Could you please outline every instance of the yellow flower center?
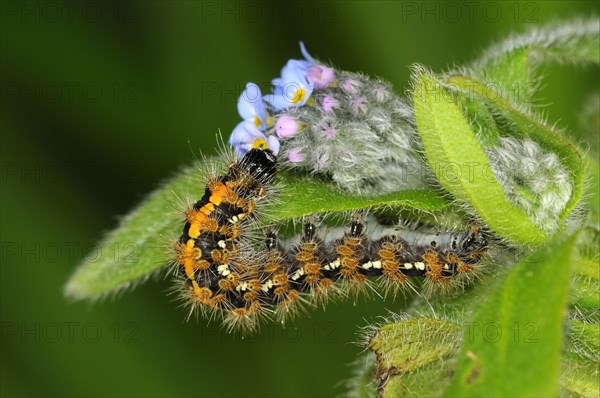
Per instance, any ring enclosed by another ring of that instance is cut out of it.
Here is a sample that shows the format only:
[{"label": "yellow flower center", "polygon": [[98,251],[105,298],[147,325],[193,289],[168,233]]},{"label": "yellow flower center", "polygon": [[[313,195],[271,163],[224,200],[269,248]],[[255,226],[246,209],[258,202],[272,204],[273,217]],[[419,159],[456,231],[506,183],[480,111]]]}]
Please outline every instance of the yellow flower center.
[{"label": "yellow flower center", "polygon": [[296,104],[300,103],[304,98],[306,94],[306,90],[303,88],[301,88],[295,92],[293,97],[292,100],[293,103]]},{"label": "yellow flower center", "polygon": [[263,139],[259,139],[261,138],[254,140],[252,147],[254,149],[258,148],[263,150],[268,149],[268,147],[267,142]]}]

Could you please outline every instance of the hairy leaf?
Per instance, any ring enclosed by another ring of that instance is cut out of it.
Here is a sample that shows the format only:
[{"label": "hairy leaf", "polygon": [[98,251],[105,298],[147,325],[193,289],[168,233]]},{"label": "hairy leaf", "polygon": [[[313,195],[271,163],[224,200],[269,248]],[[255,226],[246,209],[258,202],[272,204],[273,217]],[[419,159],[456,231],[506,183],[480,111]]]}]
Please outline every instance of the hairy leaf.
[{"label": "hairy leaf", "polygon": [[535,67],[542,62],[552,61],[572,64],[595,63],[600,63],[600,23],[597,17],[550,24],[539,28],[532,29],[525,33],[512,35],[490,48],[478,59],[465,69],[494,86],[504,97],[521,104],[528,103],[534,87],[538,82],[534,74]]},{"label": "hairy leaf", "polygon": [[459,350],[461,328],[453,323],[427,318],[418,318],[385,325],[378,330],[371,340],[368,349],[376,353],[377,361],[377,368],[374,376],[380,396],[387,397],[409,396],[416,397],[429,397],[442,390],[451,373],[451,365],[447,359]]},{"label": "hairy leaf", "polygon": [[415,116],[419,134],[422,140],[428,161],[442,186],[450,192],[458,199],[467,203],[474,208],[477,213],[496,233],[510,240],[525,243],[540,243],[545,239],[545,235],[529,218],[523,211],[512,205],[506,197],[501,186],[492,175],[488,160],[475,134],[447,90],[441,86],[434,76],[419,67],[415,76],[414,97]]},{"label": "hairy leaf", "polygon": [[460,90],[464,93],[474,94],[489,103],[499,112],[515,125],[516,130],[506,131],[523,137],[528,137],[559,156],[563,165],[569,170],[573,181],[573,193],[560,218],[564,219],[577,204],[581,198],[583,192],[584,178],[584,169],[582,155],[579,149],[572,143],[558,132],[553,129],[528,112],[514,105],[503,97],[490,86],[465,75],[453,75],[445,78],[445,82],[449,83],[449,87]]},{"label": "hairy leaf", "polygon": [[598,381],[598,376],[600,373],[600,363],[578,358],[566,358],[561,361],[562,372],[560,379],[561,397],[569,396],[584,397],[596,397],[600,396],[600,385]]},{"label": "hairy leaf", "polygon": [[558,392],[558,382],[563,325],[575,239],[572,237],[563,241],[559,240],[545,246],[518,263],[501,285],[497,286],[481,304],[465,331],[464,342],[454,377],[445,393],[446,396],[555,396]]}]

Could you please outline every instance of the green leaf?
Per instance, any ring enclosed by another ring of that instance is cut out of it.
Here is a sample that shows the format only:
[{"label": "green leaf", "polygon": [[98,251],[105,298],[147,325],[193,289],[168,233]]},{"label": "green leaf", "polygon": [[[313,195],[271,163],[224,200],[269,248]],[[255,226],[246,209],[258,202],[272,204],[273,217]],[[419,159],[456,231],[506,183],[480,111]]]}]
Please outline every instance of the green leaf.
[{"label": "green leaf", "polygon": [[491,176],[488,160],[475,134],[446,89],[440,85],[434,76],[422,69],[417,69],[414,90],[414,106],[416,122],[423,144],[428,161],[442,186],[458,199],[471,205],[477,213],[496,233],[510,240],[525,243],[541,243],[545,238],[545,234],[534,224],[524,212],[512,205],[506,197],[500,184]]},{"label": "green leaf", "polygon": [[600,385],[598,381],[598,376],[600,373],[600,364],[591,361],[578,358],[564,358],[561,363],[562,373],[560,379],[561,397],[571,396],[582,397],[596,397],[600,396]]},{"label": "green leaf", "polygon": [[444,396],[557,396],[563,324],[568,291],[570,270],[574,254],[575,236],[561,241],[555,241],[541,248],[535,253],[523,259],[511,271],[502,284],[498,285],[480,305],[470,323],[466,325],[463,348],[459,356],[455,374]]},{"label": "green leaf", "polygon": [[600,229],[600,165],[597,160],[591,157],[589,153],[585,155],[585,169],[587,173],[587,179],[589,184],[589,188],[586,193],[588,196],[585,201],[589,204],[590,212],[590,223]]},{"label": "green leaf", "polygon": [[[565,219],[581,198],[583,191],[584,175],[582,155],[577,147],[529,112],[528,102],[533,86],[537,81],[533,69],[539,63],[550,60],[575,64],[600,62],[600,23],[597,17],[554,24],[519,35],[515,35],[494,46],[470,66],[463,69],[471,75],[451,74],[444,79],[450,87],[458,89],[469,100],[461,99],[464,104],[470,102],[473,94],[483,99],[508,120],[516,126],[518,134],[529,137],[559,155],[574,179],[574,191],[560,218]],[[475,120],[489,119],[489,111],[480,107],[466,107]],[[595,219],[598,219],[597,200],[592,203]],[[591,171],[593,179],[595,171],[592,165]],[[491,142],[489,137],[484,136],[487,143]]]},{"label": "green leaf", "polygon": [[585,258],[581,258],[577,263],[576,270],[578,274],[586,276],[594,279],[597,281],[600,279],[599,274],[600,271],[598,261],[597,259]]},{"label": "green leaf", "polygon": [[385,325],[378,330],[369,343],[368,349],[376,353],[377,363],[375,378],[380,396],[385,397],[409,396],[416,397],[429,397],[435,395],[436,390],[441,392],[451,373],[451,363],[447,360],[457,352],[460,346],[460,340],[461,328],[455,324],[439,320],[427,318],[418,318]]},{"label": "green leaf", "polygon": [[[598,231],[590,228],[579,233],[579,237],[578,255],[574,262],[574,272],[569,303],[573,310],[572,319],[593,323],[599,324],[600,320],[600,293],[599,289],[600,275],[600,264],[597,257],[598,243],[594,240],[598,239]],[[596,251],[591,253],[585,253],[589,251]]]},{"label": "green leaf", "polygon": [[493,83],[504,97],[521,104],[528,102],[533,86],[536,80],[533,69],[542,62],[553,61],[575,64],[600,63],[600,24],[597,18],[588,19],[550,24],[541,28],[535,28],[523,34],[513,35],[488,49],[483,55],[466,69],[487,82]]},{"label": "green leaf", "polygon": [[[600,298],[598,284],[599,283],[598,279],[588,278],[589,277],[576,276],[573,281],[572,293],[570,299],[572,306],[582,310],[600,311]],[[598,267],[597,262],[595,267]]]},{"label": "green leaf", "polygon": [[[98,297],[127,288],[161,270],[172,261],[170,247],[182,231],[184,220],[183,213],[176,211],[177,203],[188,197],[197,200],[203,195],[206,179],[200,168],[190,167],[153,193],[120,222],[119,226],[104,239],[97,248],[78,268],[65,287],[65,295],[78,299]],[[341,192],[331,183],[281,173],[278,179],[279,190],[278,199],[266,212],[264,222],[275,222],[298,218],[311,213],[332,212],[360,209],[379,206],[396,206],[431,211],[443,208],[449,203],[434,191],[405,191],[377,196],[357,196]],[[226,165],[217,163],[217,167],[222,174]]]},{"label": "green leaf", "polygon": [[514,55],[520,59],[524,52],[531,63],[536,63],[552,61],[577,64],[586,62],[595,63],[600,63],[600,23],[597,17],[583,19],[576,19],[566,22],[551,23],[540,28],[535,28],[522,34],[514,34],[489,49],[471,66],[476,69],[483,69],[492,67],[499,63],[498,59],[508,60],[507,55]]},{"label": "green leaf", "polygon": [[504,98],[490,86],[483,82],[464,75],[452,75],[445,78],[448,87],[459,90],[464,94],[475,95],[489,103],[497,111],[516,126],[516,130],[505,131],[522,138],[527,136],[560,157],[562,163],[569,171],[573,179],[573,193],[568,203],[562,213],[560,218],[565,219],[582,197],[584,182],[584,167],[582,153],[572,142],[525,110],[513,104]]},{"label": "green leaf", "polygon": [[[504,95],[519,103],[527,103],[533,90],[529,60],[530,48],[520,48],[508,53],[499,55],[491,62],[482,67],[482,74],[485,80],[492,83]],[[475,75],[478,70],[475,68]]]},{"label": "green leaf", "polygon": [[[565,395],[586,396],[598,396],[600,389],[599,369],[600,355],[600,294],[598,284],[600,280],[600,265],[597,259],[598,239],[598,231],[592,228],[587,228],[578,233],[578,240],[577,255],[574,262],[574,276],[571,282],[571,289],[569,298],[570,318],[566,324],[566,334],[567,338],[564,345],[565,356],[562,367],[561,386]],[[596,377],[589,378],[589,370],[595,368]],[[581,377],[574,377],[577,370],[582,372]],[[596,363],[594,368],[591,362]]]},{"label": "green leaf", "polygon": [[408,190],[382,195],[357,196],[341,190],[336,185],[312,178],[288,173],[281,173],[279,180],[282,187],[277,198],[282,204],[273,207],[267,213],[266,223],[299,218],[305,215],[315,213],[322,213],[332,211],[345,211],[378,206],[403,206],[428,211],[432,211],[441,209],[450,203],[437,192],[432,190]]},{"label": "green leaf", "polygon": [[590,323],[578,320],[570,320],[568,323],[568,333],[570,337],[570,341],[569,350],[583,357],[593,360],[597,362],[600,361],[600,326],[598,323],[598,315],[596,311],[596,316],[595,323]]},{"label": "green leaf", "polygon": [[364,398],[373,398],[377,397],[377,392],[372,378],[376,364],[375,358],[369,351],[358,357],[350,366],[351,368],[351,376],[343,383],[344,389],[341,395],[345,397]]}]

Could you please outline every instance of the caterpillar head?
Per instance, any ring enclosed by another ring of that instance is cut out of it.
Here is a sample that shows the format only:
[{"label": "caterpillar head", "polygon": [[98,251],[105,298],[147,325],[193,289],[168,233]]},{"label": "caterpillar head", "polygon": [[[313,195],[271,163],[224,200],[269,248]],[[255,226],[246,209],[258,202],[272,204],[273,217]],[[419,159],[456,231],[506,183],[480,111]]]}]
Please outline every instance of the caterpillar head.
[{"label": "caterpillar head", "polygon": [[262,183],[268,183],[272,181],[276,173],[276,167],[277,159],[273,152],[268,149],[254,148],[249,151],[242,159],[240,163],[241,168],[244,170],[256,180]]},{"label": "caterpillar head", "polygon": [[480,227],[478,223],[474,223],[470,225],[468,230],[462,233],[463,236],[460,238],[459,243],[461,249],[478,257],[480,257],[486,250],[488,245],[488,241],[485,236],[482,232]]}]

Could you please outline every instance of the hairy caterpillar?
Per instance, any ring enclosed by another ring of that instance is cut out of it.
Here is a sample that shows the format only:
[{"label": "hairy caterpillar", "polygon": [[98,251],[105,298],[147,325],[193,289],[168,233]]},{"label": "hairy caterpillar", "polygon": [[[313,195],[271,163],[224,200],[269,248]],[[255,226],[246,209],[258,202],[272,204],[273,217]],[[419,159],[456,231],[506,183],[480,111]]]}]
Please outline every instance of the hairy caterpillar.
[{"label": "hairy caterpillar", "polygon": [[277,168],[277,157],[268,149],[254,148],[239,160],[231,163],[225,175],[212,177],[207,181],[204,196],[188,209],[182,235],[175,244],[176,264],[183,281],[183,298],[195,309],[207,312],[210,317],[221,315],[229,328],[253,329],[259,318],[273,316],[282,319],[303,304],[317,301],[331,294],[340,296],[359,291],[376,279],[384,292],[395,291],[406,286],[409,279],[417,276],[424,277],[427,284],[444,286],[473,274],[477,264],[487,249],[487,241],[474,223],[468,230],[454,233],[426,233],[398,228],[379,229],[378,233],[368,230],[361,212],[353,214],[349,227],[341,236],[329,237],[320,233],[316,216],[305,217],[302,231],[296,243],[280,241],[272,228],[266,230],[262,249],[256,249],[245,238],[245,232],[252,221],[262,200],[268,196]]}]

